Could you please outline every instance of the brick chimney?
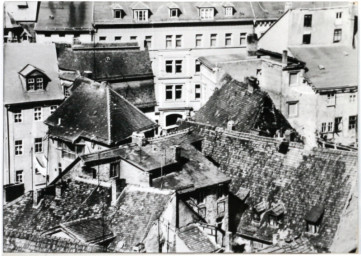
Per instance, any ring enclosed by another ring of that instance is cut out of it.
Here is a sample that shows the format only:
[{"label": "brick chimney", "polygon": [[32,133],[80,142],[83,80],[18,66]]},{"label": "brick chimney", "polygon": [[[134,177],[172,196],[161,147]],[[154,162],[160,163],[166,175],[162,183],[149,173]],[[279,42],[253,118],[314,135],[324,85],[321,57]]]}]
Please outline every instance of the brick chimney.
[{"label": "brick chimney", "polygon": [[248,56],[256,56],[256,54],[258,46],[258,41],[257,34],[253,33],[255,34],[248,34],[247,37],[247,48]]},{"label": "brick chimney", "polygon": [[145,145],[146,140],[145,136],[143,132],[133,132],[132,137],[131,135],[132,143],[133,143],[137,144],[139,147],[140,145],[140,147]]},{"label": "brick chimney", "polygon": [[181,149],[179,145],[174,145],[170,147],[171,155],[173,160],[177,162],[181,161],[180,160],[181,154]]},{"label": "brick chimney", "polygon": [[287,65],[288,61],[288,54],[287,50],[283,50],[282,57],[282,64],[283,64]]},{"label": "brick chimney", "polygon": [[234,122],[235,121],[231,120],[227,122],[227,130],[232,131],[234,126]]},{"label": "brick chimney", "polygon": [[258,84],[258,80],[254,77],[250,76],[252,77],[247,77],[245,78],[245,82],[247,85],[248,86],[247,89],[249,93],[253,93],[254,91],[259,89]]},{"label": "brick chimney", "polygon": [[124,187],[126,186],[126,180],[124,179],[120,179],[119,177],[115,177],[111,179],[111,204],[112,206],[116,205],[116,201]]}]

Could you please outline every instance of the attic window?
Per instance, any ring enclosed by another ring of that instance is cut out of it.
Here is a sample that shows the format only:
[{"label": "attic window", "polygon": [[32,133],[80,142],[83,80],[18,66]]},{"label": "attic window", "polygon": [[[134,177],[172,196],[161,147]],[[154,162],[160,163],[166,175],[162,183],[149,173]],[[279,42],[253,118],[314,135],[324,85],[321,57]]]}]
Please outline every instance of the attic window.
[{"label": "attic window", "polygon": [[121,9],[113,9],[113,12],[114,18],[119,18],[119,19],[123,18],[123,10]]},{"label": "attic window", "polygon": [[44,90],[44,78],[42,77],[34,77],[30,78],[27,78],[27,89],[28,91],[39,90]]},{"label": "attic window", "polygon": [[233,7],[225,7],[225,16],[229,16],[227,17],[232,16],[233,16],[234,11]]},{"label": "attic window", "polygon": [[214,8],[210,7],[211,8],[200,8],[199,13],[201,20],[209,20],[214,18]]},{"label": "attic window", "polygon": [[306,215],[305,218],[307,226],[306,228],[308,233],[316,234],[319,232],[320,226],[324,212],[324,207],[322,206],[316,205],[315,207],[314,205]]},{"label": "attic window", "polygon": [[170,11],[170,17],[173,18],[178,17],[179,16],[179,12],[178,8],[171,8]]},{"label": "attic window", "polygon": [[133,13],[134,19],[137,21],[148,21],[149,13],[148,15],[148,10],[134,10]]}]

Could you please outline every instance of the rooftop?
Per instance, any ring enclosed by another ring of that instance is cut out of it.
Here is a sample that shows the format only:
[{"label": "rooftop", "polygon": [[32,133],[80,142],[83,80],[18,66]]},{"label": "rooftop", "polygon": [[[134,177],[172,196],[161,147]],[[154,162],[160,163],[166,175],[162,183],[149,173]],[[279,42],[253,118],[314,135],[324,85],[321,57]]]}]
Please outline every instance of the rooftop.
[{"label": "rooftop", "polygon": [[357,49],[353,49],[352,47],[340,46],[309,46],[305,47],[288,47],[294,57],[306,63],[306,67],[308,68],[308,72],[305,73],[305,77],[310,84],[317,90],[342,88],[349,87],[354,87],[358,85],[358,74],[357,70],[358,64],[358,59]]},{"label": "rooftop", "polygon": [[60,2],[49,1],[45,2],[41,2],[39,11],[38,20],[35,29],[37,32],[42,31],[58,31],[79,32],[83,31],[85,32],[93,30],[92,25],[92,10],[93,2],[88,2],[84,1],[74,2],[73,1],[69,2],[64,1]]},{"label": "rooftop", "polygon": [[313,247],[309,240],[309,239],[302,237],[303,238],[296,239],[290,242],[284,242],[280,244],[280,243],[266,247],[257,251],[257,253],[267,254],[268,253],[280,254],[283,253],[295,253],[299,254],[304,253],[317,253],[317,252]]},{"label": "rooftop", "polygon": [[37,20],[37,14],[39,2],[37,1],[8,1],[4,2],[4,13],[8,13],[13,18],[16,23],[29,22],[36,22]]},{"label": "rooftop", "polygon": [[[107,85],[97,83],[89,79],[83,78],[78,78],[74,81],[79,84],[70,97],[62,104],[57,109],[45,122],[49,127],[49,131],[51,136],[60,138],[67,141],[74,142],[80,137],[108,145],[112,145],[120,142],[126,139],[135,131],[141,131],[153,129],[157,125],[147,117],[138,109]],[[92,104],[87,103],[92,102]]]},{"label": "rooftop", "polygon": [[[62,100],[64,97],[58,75],[58,71],[56,49],[54,44],[42,44],[33,43],[29,44],[4,44],[4,104],[12,104],[43,101],[54,100]],[[50,80],[46,87],[43,91],[30,92],[26,91],[26,82],[24,77],[18,74],[27,66],[30,67],[35,67],[44,72],[44,74],[50,78]]]},{"label": "rooftop", "polygon": [[92,76],[95,81],[123,81],[126,79],[139,77],[144,79],[144,77],[148,78],[153,78],[153,73],[149,53],[146,51],[141,51],[136,49],[118,48],[113,47],[109,48],[106,48],[100,45],[95,48],[97,49],[87,47],[79,48],[74,47],[72,48],[62,45],[58,45],[57,50],[59,66],[60,69],[69,70],[75,70],[82,73],[85,71],[92,71]]}]

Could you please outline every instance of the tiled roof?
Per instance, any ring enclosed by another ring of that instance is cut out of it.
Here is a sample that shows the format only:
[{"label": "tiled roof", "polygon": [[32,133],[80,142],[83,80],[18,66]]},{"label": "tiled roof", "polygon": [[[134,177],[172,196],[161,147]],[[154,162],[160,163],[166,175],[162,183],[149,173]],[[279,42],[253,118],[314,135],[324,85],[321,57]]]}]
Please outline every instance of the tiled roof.
[{"label": "tiled roof", "polygon": [[318,234],[310,235],[310,241],[318,251],[327,251],[332,243],[351,190],[352,185],[355,181],[357,176],[357,153],[334,150],[318,149],[306,150],[301,147],[290,145],[286,154],[278,152],[279,142],[259,136],[240,137],[236,136],[231,137],[220,133],[203,130],[205,137],[203,146],[204,154],[210,157],[216,162],[220,164],[220,168],[228,176],[233,178],[230,187],[231,193],[237,193],[240,187],[250,189],[250,195],[245,202],[252,207],[245,211],[238,226],[238,232],[265,240],[272,240],[272,235],[278,230],[268,226],[265,218],[260,227],[253,226],[251,217],[252,213],[251,208],[263,200],[267,201],[270,207],[273,203],[283,202],[286,211],[279,229],[288,228],[292,229],[295,235],[306,232],[306,214],[316,205],[324,206],[324,211]]},{"label": "tiled roof", "polygon": [[62,45],[58,45],[57,48],[59,68],[67,70],[76,70],[80,72],[88,71],[92,71],[92,76],[95,81],[124,81],[125,79],[141,77],[153,78],[153,73],[150,59],[148,51],[115,49],[104,49],[99,47],[95,50],[69,48]]},{"label": "tiled roof", "polygon": [[66,222],[80,218],[89,217],[101,213],[102,209],[99,206],[101,202],[109,203],[110,193],[109,189],[77,181],[72,181],[65,184],[61,200],[55,198],[55,196],[50,194],[45,194],[41,206],[37,209],[33,208],[33,200],[32,191],[25,194],[23,199],[20,200],[14,204],[4,207],[3,214],[3,224],[5,228],[23,229],[26,230],[42,232],[53,228],[59,226],[59,223]]},{"label": "tiled roof", "polygon": [[[58,71],[56,51],[54,44],[46,44],[48,45],[32,43],[33,44],[4,44],[4,103],[9,104],[44,101],[51,100],[62,100],[64,97],[58,76]],[[19,72],[27,66],[30,67],[30,65],[35,67],[41,70],[51,79],[47,85],[46,90],[39,92],[27,92],[26,90],[25,77],[19,76]]]},{"label": "tiled roof", "polygon": [[[79,85],[68,99],[62,104],[57,109],[45,122],[49,127],[49,131],[52,136],[61,138],[65,140],[73,142],[81,137],[108,145],[112,145],[121,142],[131,135],[135,131],[147,130],[153,128],[157,125],[147,117],[138,109],[127,101],[123,97],[106,85],[97,83],[89,79],[83,78],[78,78],[75,82],[79,81]],[[60,118],[61,124],[57,125]]]},{"label": "tiled roof", "polygon": [[207,235],[199,228],[197,224],[190,224],[190,225],[181,229],[178,234],[179,238],[184,242],[191,252],[202,253],[209,253],[214,252],[218,249],[215,245],[215,244],[211,242]]},{"label": "tiled roof", "polygon": [[153,79],[147,79],[149,80],[138,81],[134,81],[114,83],[111,84],[111,87],[117,92],[133,104],[139,108],[153,107],[157,105],[155,94],[155,88]]},{"label": "tiled roof", "polygon": [[33,252],[42,253],[68,253],[85,252],[89,253],[94,252],[105,252],[105,248],[97,245],[92,245],[84,243],[77,241],[54,237],[46,236],[35,232],[31,232],[20,229],[5,229],[4,232],[3,247],[3,251],[7,253],[35,253]]},{"label": "tiled roof", "polygon": [[302,237],[303,238],[296,239],[291,242],[288,243],[284,242],[281,244],[272,245],[262,249],[258,250],[257,253],[267,254],[268,253],[280,254],[281,253],[295,253],[299,254],[304,253],[317,253],[317,252],[313,247],[309,240],[309,239]]},{"label": "tiled roof", "polygon": [[[137,244],[143,242],[143,240],[148,233],[153,223],[160,215],[166,206],[172,195],[171,192],[152,188],[142,188],[128,185],[120,196],[115,207],[115,209],[110,211],[109,224],[113,232],[116,237],[109,246],[109,250],[117,252],[124,251],[128,251]],[[124,245],[119,249],[119,244]]]},{"label": "tiled roof", "polygon": [[58,2],[50,1],[48,2],[41,2],[39,11],[38,20],[35,29],[37,32],[42,31],[66,31],[71,32],[84,31],[88,31],[92,30],[92,7],[93,3],[84,1],[72,2]]},{"label": "tiled roof", "polygon": [[288,47],[293,56],[306,63],[308,70],[305,74],[305,77],[312,86],[317,89],[323,89],[342,88],[351,86],[354,87],[358,85],[358,74],[357,70],[358,64],[358,60],[357,49],[353,49],[352,47],[340,46],[310,46],[306,47]]},{"label": "tiled roof", "polygon": [[228,121],[234,121],[234,130],[241,132],[249,132],[254,129],[257,129],[266,134],[273,136],[276,131],[283,128],[285,130],[291,127],[285,118],[274,106],[273,102],[266,92],[260,90],[256,90],[252,93],[248,92],[247,84],[233,79],[230,75],[226,74],[220,82],[222,87],[214,92],[214,93],[205,105],[195,114],[194,119],[199,122],[226,128]]}]

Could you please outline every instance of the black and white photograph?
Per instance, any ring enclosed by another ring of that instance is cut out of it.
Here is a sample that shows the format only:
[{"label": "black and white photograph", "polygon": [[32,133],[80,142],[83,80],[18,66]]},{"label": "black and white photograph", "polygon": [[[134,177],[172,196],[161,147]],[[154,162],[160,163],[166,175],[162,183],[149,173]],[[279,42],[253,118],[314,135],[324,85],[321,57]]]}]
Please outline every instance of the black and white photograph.
[{"label": "black and white photograph", "polygon": [[249,253],[276,254],[357,253],[359,249],[358,120],[359,42],[358,1],[231,1],[4,1],[1,10],[3,28],[2,53],[2,164],[2,253]]}]

